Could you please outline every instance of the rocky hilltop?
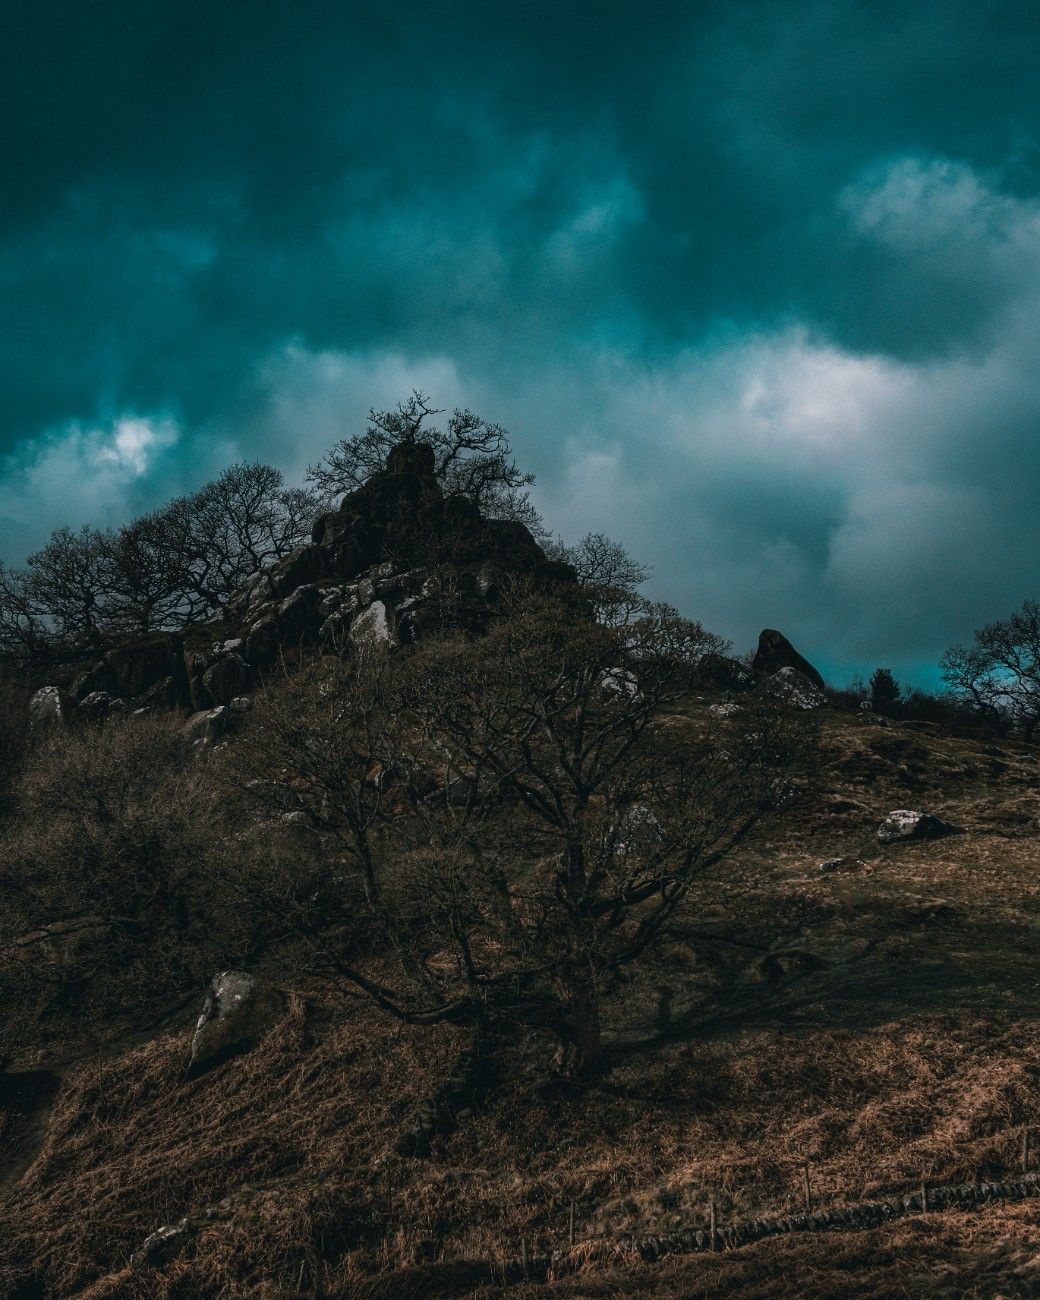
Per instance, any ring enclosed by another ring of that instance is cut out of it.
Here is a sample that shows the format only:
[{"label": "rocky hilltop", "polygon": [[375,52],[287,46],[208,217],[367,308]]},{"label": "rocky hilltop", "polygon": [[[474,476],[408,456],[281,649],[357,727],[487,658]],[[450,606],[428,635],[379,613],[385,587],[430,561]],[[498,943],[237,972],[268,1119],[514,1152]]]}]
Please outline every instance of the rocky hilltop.
[{"label": "rocky hilltop", "polygon": [[312,541],[256,575],[234,596],[224,617],[180,631],[129,639],[111,648],[73,683],[67,693],[49,686],[39,694],[33,711],[39,716],[76,716],[95,722],[115,711],[173,708],[191,709],[200,735],[213,738],[232,724],[235,713],[248,708],[249,695],[265,670],[284,653],[310,644],[339,649],[366,639],[403,644],[415,642],[430,631],[456,627],[477,631],[485,627],[498,599],[503,579],[549,584],[574,580],[572,568],[548,558],[524,523],[484,517],[471,499],[445,493],[435,474],[433,448],[419,441],[404,440],[393,447],[383,468],[314,523]]}]

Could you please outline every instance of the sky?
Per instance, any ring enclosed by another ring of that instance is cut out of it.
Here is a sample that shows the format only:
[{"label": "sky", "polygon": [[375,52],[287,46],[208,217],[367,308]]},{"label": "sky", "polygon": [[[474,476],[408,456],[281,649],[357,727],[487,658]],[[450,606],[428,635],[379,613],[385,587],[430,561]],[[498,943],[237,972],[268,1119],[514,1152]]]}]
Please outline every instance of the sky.
[{"label": "sky", "polygon": [[420,387],[438,407],[467,406],[510,429],[518,460],[537,474],[536,500],[551,527],[569,540],[604,530],[654,567],[649,591],[748,649],[763,626],[779,627],[836,682],[885,663],[906,681],[932,684],[942,649],[1040,592],[1040,8],[1025,2],[651,0],[339,3],[212,0],[0,0],[0,558],[17,565],[58,525],[117,524],[207,480],[233,460],[268,460],[297,480],[330,444]]}]

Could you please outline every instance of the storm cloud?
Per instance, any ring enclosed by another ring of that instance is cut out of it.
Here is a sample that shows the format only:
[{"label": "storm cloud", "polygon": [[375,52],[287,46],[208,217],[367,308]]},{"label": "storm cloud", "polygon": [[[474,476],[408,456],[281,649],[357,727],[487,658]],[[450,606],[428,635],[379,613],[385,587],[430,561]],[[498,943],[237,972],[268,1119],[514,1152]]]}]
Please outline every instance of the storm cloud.
[{"label": "storm cloud", "polygon": [[943,647],[1039,591],[1040,345],[1040,14],[1033,3],[601,3],[205,5],[173,0],[8,6],[0,74],[0,557],[17,563],[58,524],[117,522],[208,478],[232,458],[265,458],[298,477],[329,443],[419,386],[440,406],[468,405],[511,429],[519,459],[538,474],[538,500],[551,526],[568,537],[604,529],[654,565],[653,591],[745,646],[761,625],[779,626],[837,679],[880,662],[925,681]]}]

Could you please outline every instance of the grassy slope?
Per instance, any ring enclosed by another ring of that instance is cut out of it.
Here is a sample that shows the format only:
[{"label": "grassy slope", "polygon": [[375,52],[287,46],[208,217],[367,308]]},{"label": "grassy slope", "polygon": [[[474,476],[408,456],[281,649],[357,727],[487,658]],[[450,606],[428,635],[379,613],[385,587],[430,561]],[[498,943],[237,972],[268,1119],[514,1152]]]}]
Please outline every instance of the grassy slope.
[{"label": "grassy slope", "polygon": [[[931,730],[832,715],[824,721],[825,768],[820,791],[693,900],[678,937],[612,1002],[609,1070],[587,1091],[539,1084],[540,1043],[516,1046],[489,1105],[436,1147],[431,1161],[381,1161],[412,1105],[438,1080],[455,1047],[451,1033],[399,1029],[360,1004],[345,1015],[302,999],[257,1050],[188,1085],[182,1081],[187,1023],[106,1061],[85,1060],[65,1073],[39,1154],[20,1180],[2,1187],[0,1276],[32,1278],[38,1295],[279,1295],[321,1286],[341,1295],[496,1294],[430,1262],[516,1255],[523,1235],[534,1249],[563,1244],[570,1198],[577,1200],[582,1272],[528,1293],[567,1296],[1040,1295],[1040,1203],[912,1218],[871,1233],[783,1238],[722,1256],[639,1265],[616,1235],[702,1221],[710,1196],[726,1217],[783,1210],[800,1203],[799,1161],[808,1160],[820,1204],[1014,1169],[1021,1125],[1040,1122],[1040,971],[1036,962],[1040,865],[1040,783],[1036,757],[1015,746],[951,739]],[[191,1248],[154,1274],[130,1274],[125,1259],[152,1229],[234,1194],[231,1216],[203,1230]],[[925,807],[967,828],[958,838],[880,850],[872,832],[890,807]],[[826,874],[816,864],[839,854],[855,861]]]}]

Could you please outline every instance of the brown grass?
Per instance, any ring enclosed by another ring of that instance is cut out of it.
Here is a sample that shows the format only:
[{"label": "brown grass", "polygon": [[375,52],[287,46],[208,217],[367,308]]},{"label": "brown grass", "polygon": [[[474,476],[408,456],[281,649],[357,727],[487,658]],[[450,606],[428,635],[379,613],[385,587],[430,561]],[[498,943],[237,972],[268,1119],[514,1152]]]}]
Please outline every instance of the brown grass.
[{"label": "brown grass", "polygon": [[[703,1221],[710,1197],[729,1218],[799,1207],[801,1161],[810,1160],[815,1197],[825,1205],[1016,1169],[1021,1128],[1040,1118],[1040,1036],[1035,968],[1039,801],[1035,758],[1022,750],[902,728],[831,718],[824,728],[828,765],[819,795],[748,852],[731,877],[695,900],[684,923],[698,938],[676,937],[610,1004],[610,1068],[587,1089],[544,1083],[545,1045],[533,1038],[507,1047],[499,1084],[483,1111],[437,1142],[430,1161],[382,1160],[414,1103],[441,1078],[459,1042],[456,1032],[399,1029],[360,1004],[335,1008],[314,991],[253,1051],[188,1084],[183,1081],[189,1025],[104,1061],[82,1061],[64,1079],[41,1151],[2,1207],[7,1229],[0,1252],[7,1293],[65,1296],[274,1296],[315,1291],[353,1297],[500,1294],[483,1263],[518,1255],[522,1236],[533,1252],[563,1246],[573,1197],[581,1236],[574,1275],[509,1293],[569,1296],[1012,1296],[1040,1294],[1040,1203],[914,1217],[870,1233],[782,1238],[716,1257],[638,1263],[623,1236]],[[231,1197],[231,1207],[166,1266],[144,1274],[128,1270],[128,1257],[152,1230]],[[879,851],[872,830],[889,807],[924,806],[968,828],[960,838]],[[822,876],[817,862],[840,854],[861,862]],[[769,951],[791,958],[785,975],[762,961]]]}]

